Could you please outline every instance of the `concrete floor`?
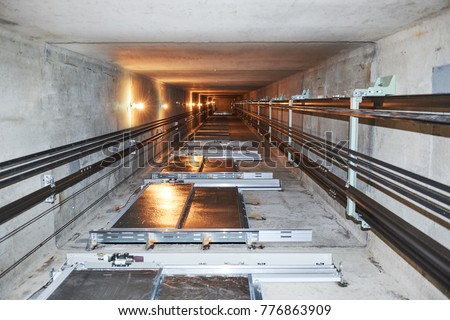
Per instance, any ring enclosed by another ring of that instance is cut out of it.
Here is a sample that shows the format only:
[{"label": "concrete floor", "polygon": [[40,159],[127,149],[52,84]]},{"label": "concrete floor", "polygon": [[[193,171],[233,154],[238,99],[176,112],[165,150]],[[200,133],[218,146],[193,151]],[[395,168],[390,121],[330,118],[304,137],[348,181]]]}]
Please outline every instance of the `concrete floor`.
[{"label": "concrete floor", "polygon": [[[247,191],[244,195],[248,215],[256,214],[263,216],[266,220],[249,220],[250,228],[313,228],[313,241],[309,243],[284,244],[266,243],[265,249],[255,249],[267,252],[298,252],[331,253],[336,265],[342,263],[345,279],[349,285],[343,288],[336,283],[267,283],[262,285],[264,299],[407,299],[411,296],[407,285],[398,281],[368,250],[365,234],[358,231],[351,221],[344,219],[320,197],[310,192],[300,184],[297,175],[298,169],[289,165],[284,157],[272,155],[272,161],[264,161],[255,166],[250,163],[241,163],[241,171],[274,171],[274,177],[282,180],[284,191]],[[149,168],[111,197],[102,202],[97,209],[93,219],[84,225],[80,225],[70,241],[49,257],[47,263],[37,269],[25,283],[17,284],[17,290],[11,293],[11,299],[28,299],[48,281],[48,272],[53,268],[58,269],[64,262],[66,254],[70,252],[85,252],[89,230],[103,228],[121,213],[114,210],[116,205],[125,203],[135,189],[139,187],[143,178],[148,176],[149,172],[156,169]],[[156,245],[154,252],[199,252],[200,245]],[[95,251],[132,252],[144,251],[144,245],[110,245]],[[212,245],[210,252],[244,252],[250,250],[244,245]],[[246,130],[248,139],[250,131]],[[238,135],[243,138],[242,132]],[[257,136],[250,137],[256,140]],[[413,297],[418,298],[417,293]]]}]

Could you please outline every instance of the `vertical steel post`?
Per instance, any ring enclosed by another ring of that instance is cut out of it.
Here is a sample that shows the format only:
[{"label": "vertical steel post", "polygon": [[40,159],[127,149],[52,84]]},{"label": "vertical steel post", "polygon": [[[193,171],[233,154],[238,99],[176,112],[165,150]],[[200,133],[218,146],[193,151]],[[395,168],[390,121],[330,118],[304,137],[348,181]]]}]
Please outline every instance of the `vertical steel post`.
[{"label": "vertical steel post", "polygon": [[[351,116],[349,120],[349,127],[348,144],[349,150],[356,151],[358,150],[358,127],[359,121],[358,117]],[[353,160],[357,158],[352,155],[349,155],[348,162],[349,166],[348,168],[347,187],[352,186],[356,186],[357,175],[355,171],[349,167],[351,163],[354,167],[356,164]],[[356,206],[354,201],[347,197],[347,203],[346,214],[354,218],[359,221],[360,219],[359,215],[355,212]],[[355,96],[355,95],[351,97],[350,104],[350,110],[359,110],[359,105],[362,100],[361,96]]]},{"label": "vertical steel post", "polygon": [[272,143],[272,138],[271,140],[272,134],[272,128],[271,124],[272,118],[272,101],[270,101],[269,104],[269,126],[268,130],[269,136],[269,143]]},{"label": "vertical steel post", "polygon": [[[293,119],[292,120],[292,115],[293,115],[291,107],[293,106],[293,100],[289,100],[289,106],[290,108],[288,110],[288,145],[291,146],[292,146],[292,131],[291,131]],[[288,160],[289,162],[293,161],[292,153],[288,152]]]},{"label": "vertical steel post", "polygon": [[257,109],[257,117],[258,115],[257,124],[258,128],[257,129],[258,134],[260,134],[260,107],[259,102],[258,100]]}]

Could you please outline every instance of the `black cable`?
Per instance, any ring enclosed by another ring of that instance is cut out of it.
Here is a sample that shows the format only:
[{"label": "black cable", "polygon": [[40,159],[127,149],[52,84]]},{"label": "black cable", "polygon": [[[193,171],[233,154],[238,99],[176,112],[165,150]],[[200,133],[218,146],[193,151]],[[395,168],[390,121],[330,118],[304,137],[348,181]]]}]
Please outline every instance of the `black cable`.
[{"label": "black cable", "polygon": [[124,179],[118,184],[116,186],[109,190],[99,198],[86,208],[74,217],[48,237],[43,241],[36,246],[24,256],[18,260],[12,265],[0,273],[0,279],[2,278],[12,270],[27,259],[29,257],[38,250],[51,240],[60,233],[71,224],[100,202],[110,194],[113,191],[121,185],[125,181],[132,176],[133,176],[134,172]]}]

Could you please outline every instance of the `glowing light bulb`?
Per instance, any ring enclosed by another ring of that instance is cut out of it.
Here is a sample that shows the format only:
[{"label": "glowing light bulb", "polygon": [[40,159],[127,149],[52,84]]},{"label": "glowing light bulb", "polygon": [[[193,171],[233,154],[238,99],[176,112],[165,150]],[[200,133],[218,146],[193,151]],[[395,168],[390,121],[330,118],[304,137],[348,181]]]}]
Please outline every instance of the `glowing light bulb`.
[{"label": "glowing light bulb", "polygon": [[131,106],[132,109],[137,109],[142,110],[144,108],[144,104],[142,103],[132,103]]}]

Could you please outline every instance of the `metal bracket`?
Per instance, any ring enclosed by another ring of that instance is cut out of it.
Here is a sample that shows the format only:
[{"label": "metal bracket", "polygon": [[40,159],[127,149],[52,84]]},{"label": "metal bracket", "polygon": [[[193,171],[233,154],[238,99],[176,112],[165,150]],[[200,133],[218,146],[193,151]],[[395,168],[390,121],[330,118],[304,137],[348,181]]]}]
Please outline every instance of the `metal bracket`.
[{"label": "metal bracket", "polygon": [[[356,151],[358,150],[358,135],[359,121],[358,117],[351,116],[349,120],[349,136],[348,146],[349,150]],[[361,222],[362,227],[365,229],[370,228],[369,226],[361,217],[356,211],[356,204],[351,198],[347,196],[347,201],[346,214],[351,217],[357,221]],[[348,164],[347,179],[346,188],[349,188],[351,186],[356,187],[357,175],[356,171],[351,168],[350,164],[356,166],[357,164],[355,163],[356,157],[350,154],[349,153]],[[359,110],[359,105],[362,101],[362,96],[358,95],[354,96],[350,99],[350,110]]]},{"label": "metal bracket", "polygon": [[[131,139],[128,143],[129,143],[129,146],[130,148],[136,145],[136,140]],[[136,155],[137,153],[137,151],[135,150],[131,152],[131,155]]]},{"label": "metal bracket", "polygon": [[[366,89],[355,89],[350,100],[350,110],[359,110],[359,105],[362,101],[362,97],[375,96],[382,96],[395,94],[396,88],[396,78],[394,74],[390,76],[387,76],[378,78],[373,86]],[[349,120],[349,149],[353,151],[358,151],[358,132],[359,118],[351,116]],[[356,206],[355,202],[347,196],[347,203],[346,214],[351,217],[360,222],[363,229],[368,229],[370,227],[355,210]],[[357,175],[356,171],[349,166],[347,174],[347,178],[346,189],[350,186],[356,187]],[[352,155],[349,155],[348,162],[354,166],[358,165],[355,163],[356,157]]]},{"label": "metal bracket", "polygon": [[300,100],[309,99],[310,97],[310,91],[309,89],[305,89],[301,92],[303,93],[299,95],[293,95],[291,98],[291,100]]},{"label": "metal bracket", "polygon": [[280,95],[271,99],[271,101],[281,101],[285,100],[284,96],[285,95],[281,94]]},{"label": "metal bracket", "polygon": [[[350,99],[350,110],[359,110],[359,105],[362,101],[362,97],[372,97],[383,96],[391,94],[395,94],[395,88],[396,80],[395,75],[390,75],[392,76],[381,77],[376,80],[374,86],[366,89],[356,89],[353,91],[353,95]],[[348,149],[354,151],[358,151],[358,129],[359,121],[358,117],[350,117],[348,140]],[[363,229],[368,229],[370,227],[355,210],[356,206],[355,202],[347,196],[347,203],[346,214],[351,217],[360,222]],[[349,155],[348,162],[349,162],[349,166],[347,174],[347,179],[346,188],[351,186],[356,187],[357,176],[356,171],[349,167],[350,165],[357,166],[355,162],[356,157],[352,155]]]},{"label": "metal bracket", "polygon": [[[41,180],[41,186],[43,187],[50,186],[53,190],[55,187],[55,183],[54,176],[52,175],[42,175]],[[44,200],[45,203],[51,203],[53,204],[56,200],[56,196],[57,195],[53,194]]]},{"label": "metal bracket", "polygon": [[395,94],[396,88],[396,78],[395,75],[393,75],[382,77],[378,77],[373,87],[370,87],[366,89],[355,89],[353,92],[353,97],[377,96],[391,95]]}]

